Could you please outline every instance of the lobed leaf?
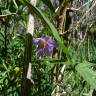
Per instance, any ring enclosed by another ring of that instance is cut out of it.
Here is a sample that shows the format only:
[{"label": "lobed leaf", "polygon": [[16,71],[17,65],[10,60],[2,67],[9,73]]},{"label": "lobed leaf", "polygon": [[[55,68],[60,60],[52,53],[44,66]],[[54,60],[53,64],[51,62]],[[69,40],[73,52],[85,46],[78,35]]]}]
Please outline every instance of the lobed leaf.
[{"label": "lobed leaf", "polygon": [[85,79],[83,80],[86,80],[89,85],[90,85],[92,89],[96,88],[96,71],[93,71],[91,67],[92,67],[93,64],[85,61],[86,62],[83,62],[77,65],[76,68],[77,72]]}]

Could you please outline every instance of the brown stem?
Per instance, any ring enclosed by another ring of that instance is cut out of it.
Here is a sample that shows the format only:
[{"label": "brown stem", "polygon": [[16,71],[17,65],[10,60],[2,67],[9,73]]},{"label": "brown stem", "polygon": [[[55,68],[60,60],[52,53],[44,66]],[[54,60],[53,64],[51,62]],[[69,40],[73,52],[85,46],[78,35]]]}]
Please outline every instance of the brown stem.
[{"label": "brown stem", "polygon": [[23,77],[22,81],[21,92],[21,96],[30,96],[31,90],[31,84],[32,86],[31,79],[30,81],[27,77],[27,74],[30,61],[31,63],[31,58],[32,44],[32,35],[28,33],[27,32],[26,39],[25,47],[24,60],[23,70],[22,79]]},{"label": "brown stem", "polygon": [[[58,8],[59,12],[58,11],[56,12],[60,14],[56,14],[58,15],[55,17],[57,21],[57,30],[59,34],[62,34],[64,22],[64,19],[66,15],[66,11],[69,1],[70,0],[62,0],[64,1],[60,0],[60,6],[59,10]],[[53,67],[52,72],[52,80],[57,81],[58,81],[58,72],[59,66],[55,64]],[[55,74],[55,75],[54,76],[54,74]]]}]

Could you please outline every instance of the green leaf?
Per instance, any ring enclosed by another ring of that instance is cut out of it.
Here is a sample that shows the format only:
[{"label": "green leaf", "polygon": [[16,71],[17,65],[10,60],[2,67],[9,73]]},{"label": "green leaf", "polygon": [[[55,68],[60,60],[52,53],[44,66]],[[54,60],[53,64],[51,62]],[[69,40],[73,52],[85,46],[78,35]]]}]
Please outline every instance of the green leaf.
[{"label": "green leaf", "polygon": [[14,3],[16,9],[18,9],[18,6],[15,0],[13,0],[13,4]]},{"label": "green leaf", "polygon": [[30,12],[34,12],[42,21],[45,25],[46,23],[46,25],[51,31],[50,30],[51,33],[57,41],[60,46],[60,49],[61,47],[63,51],[66,55],[69,60],[71,57],[71,56],[68,51],[68,50],[64,45],[63,39],[62,41],[59,35],[59,34],[54,26],[50,21],[49,19],[45,17],[43,13],[37,8],[32,5],[26,1],[22,0],[24,1],[20,0],[21,2],[29,8]]},{"label": "green leaf", "polygon": [[7,10],[3,10],[2,13],[4,15],[8,15],[12,13],[10,11],[6,9]]},{"label": "green leaf", "polygon": [[93,63],[90,63],[85,61],[85,62],[78,64],[76,67],[77,72],[85,79],[83,80],[86,80],[89,85],[90,85],[92,89],[96,88],[96,71],[93,71],[91,67],[92,67]]}]

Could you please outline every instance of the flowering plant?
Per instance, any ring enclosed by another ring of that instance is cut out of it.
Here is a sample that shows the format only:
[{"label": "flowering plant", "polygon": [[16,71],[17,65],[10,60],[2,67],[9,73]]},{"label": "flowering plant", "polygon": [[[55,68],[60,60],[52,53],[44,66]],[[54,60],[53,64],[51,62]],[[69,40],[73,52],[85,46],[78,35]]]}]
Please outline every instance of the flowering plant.
[{"label": "flowering plant", "polygon": [[51,37],[43,37],[39,38],[33,38],[33,42],[38,46],[37,48],[37,52],[38,56],[42,56],[45,55],[50,56],[52,54],[53,48],[57,48],[57,44],[56,43]]}]

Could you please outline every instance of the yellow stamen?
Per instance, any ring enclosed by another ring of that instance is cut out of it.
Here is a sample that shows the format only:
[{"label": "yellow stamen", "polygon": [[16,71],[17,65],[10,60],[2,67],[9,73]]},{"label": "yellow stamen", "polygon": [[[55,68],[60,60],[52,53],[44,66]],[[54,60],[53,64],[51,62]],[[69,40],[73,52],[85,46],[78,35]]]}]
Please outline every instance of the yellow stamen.
[{"label": "yellow stamen", "polygon": [[41,40],[39,45],[42,47],[46,47],[47,43],[45,40]]}]

